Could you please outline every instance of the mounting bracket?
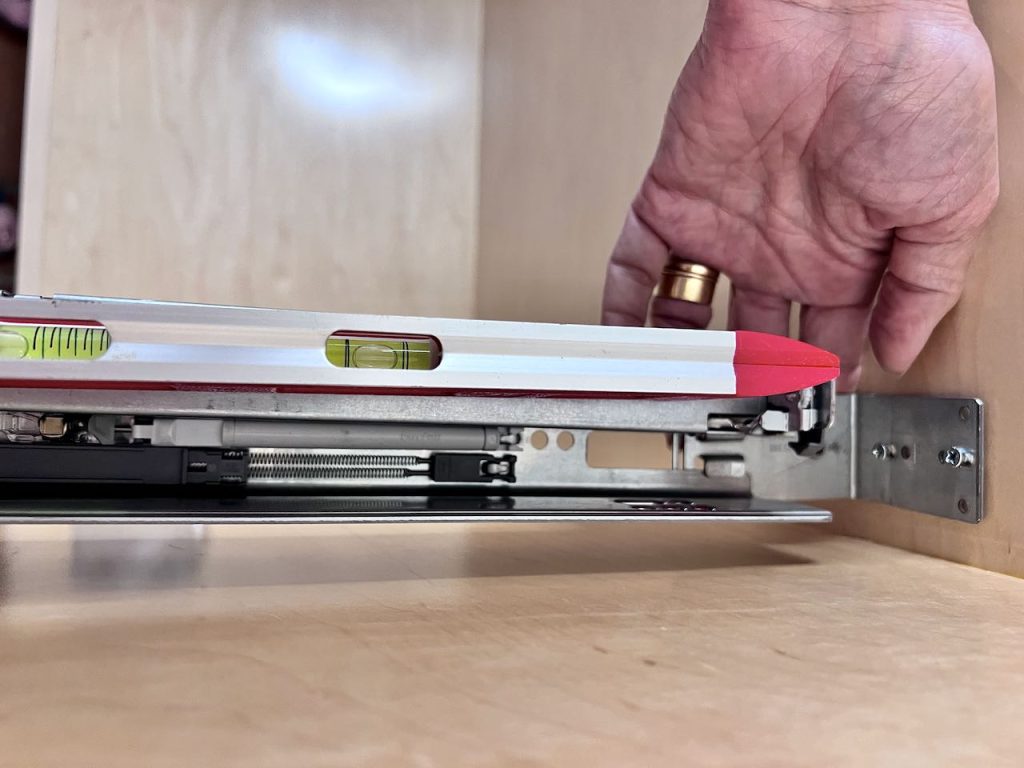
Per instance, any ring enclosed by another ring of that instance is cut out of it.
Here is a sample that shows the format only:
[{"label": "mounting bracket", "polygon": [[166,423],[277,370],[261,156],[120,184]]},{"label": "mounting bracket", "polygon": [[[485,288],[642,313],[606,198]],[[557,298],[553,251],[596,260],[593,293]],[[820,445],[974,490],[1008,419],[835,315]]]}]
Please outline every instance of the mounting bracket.
[{"label": "mounting bracket", "polygon": [[984,518],[984,409],[982,401],[973,398],[873,395],[858,394],[837,396],[834,425],[824,432],[824,443],[815,451],[794,452],[791,435],[766,435],[755,440],[725,441],[687,434],[683,444],[683,467],[702,470],[709,475],[720,474],[723,464],[741,461],[750,475],[752,492],[757,496],[782,500],[844,498],[870,500],[959,521],[977,523]]}]

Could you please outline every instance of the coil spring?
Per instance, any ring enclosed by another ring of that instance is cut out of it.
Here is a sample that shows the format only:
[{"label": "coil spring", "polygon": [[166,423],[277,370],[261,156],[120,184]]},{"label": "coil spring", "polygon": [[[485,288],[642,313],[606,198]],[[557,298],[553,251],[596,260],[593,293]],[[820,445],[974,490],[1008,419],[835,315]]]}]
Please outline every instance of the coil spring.
[{"label": "coil spring", "polygon": [[424,460],[413,456],[336,454],[330,453],[261,451],[257,449],[250,452],[250,479],[283,480],[351,480],[402,479],[409,476],[411,468]]},{"label": "coil spring", "polygon": [[282,467],[268,466],[263,466],[255,468],[250,468],[250,480],[269,479],[333,479],[340,480],[401,479],[408,476],[408,471],[402,468],[313,467],[286,466]]},{"label": "coil spring", "polygon": [[411,467],[424,461],[415,456],[325,453],[302,451],[289,452],[252,449],[250,453],[250,463],[253,467],[264,464],[268,465],[287,466],[297,465],[302,467],[317,466],[342,467]]}]

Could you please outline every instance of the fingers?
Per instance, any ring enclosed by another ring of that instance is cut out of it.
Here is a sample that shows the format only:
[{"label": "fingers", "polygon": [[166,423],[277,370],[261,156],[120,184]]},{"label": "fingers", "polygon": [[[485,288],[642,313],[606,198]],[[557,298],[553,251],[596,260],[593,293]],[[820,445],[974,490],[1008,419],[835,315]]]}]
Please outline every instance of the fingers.
[{"label": "fingers", "polygon": [[861,376],[863,354],[867,339],[871,306],[803,307],[801,311],[800,338],[806,342],[831,352],[840,358],[841,372],[839,387],[843,392],[855,390]]},{"label": "fingers", "polygon": [[667,298],[656,298],[652,301],[651,296],[669,256],[668,246],[631,209],[610,260],[607,271],[602,308],[602,323],[609,325],[642,326],[647,322],[649,309],[651,324],[657,327],[680,328],[706,328],[711,318],[711,307]]},{"label": "fingers", "polygon": [[651,324],[656,327],[702,329],[706,328],[710,322],[712,315],[712,309],[710,305],[705,305],[668,298],[657,297],[651,302],[650,315]]},{"label": "fingers", "polygon": [[749,330],[788,336],[791,304],[789,300],[757,291],[733,286],[729,309],[729,329],[734,330]]},{"label": "fingers", "polygon": [[903,374],[918,356],[937,325],[956,303],[962,292],[967,268],[977,245],[977,236],[949,243],[917,242],[902,238],[898,232],[888,269],[884,275],[871,319],[869,334],[874,353],[881,366],[892,373]]},{"label": "fingers", "polygon": [[667,298],[651,298],[653,290],[668,259],[669,253],[667,245],[631,210],[613,253],[607,270],[601,322],[612,325],[645,325],[649,310],[651,324],[656,327],[679,328],[706,328],[711,318],[711,307]]},{"label": "fingers", "polygon": [[668,247],[661,238],[646,225],[631,208],[613,252],[607,269],[602,308],[602,323],[609,325],[642,326],[646,322],[649,304],[654,287],[668,258]]}]

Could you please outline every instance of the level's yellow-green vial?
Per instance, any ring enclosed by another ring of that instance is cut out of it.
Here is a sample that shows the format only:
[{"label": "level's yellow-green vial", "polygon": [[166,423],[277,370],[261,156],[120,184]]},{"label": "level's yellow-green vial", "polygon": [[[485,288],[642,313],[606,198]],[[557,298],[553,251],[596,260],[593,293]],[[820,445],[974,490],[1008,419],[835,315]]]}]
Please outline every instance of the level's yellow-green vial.
[{"label": "level's yellow-green vial", "polygon": [[111,341],[110,333],[104,327],[45,323],[0,323],[0,361],[25,360],[94,360],[100,358],[109,348]]},{"label": "level's yellow-green vial", "polygon": [[329,362],[337,367],[385,370],[429,370],[437,367],[440,361],[440,346],[435,338],[424,336],[366,336],[338,333],[329,337],[326,343],[325,353]]}]

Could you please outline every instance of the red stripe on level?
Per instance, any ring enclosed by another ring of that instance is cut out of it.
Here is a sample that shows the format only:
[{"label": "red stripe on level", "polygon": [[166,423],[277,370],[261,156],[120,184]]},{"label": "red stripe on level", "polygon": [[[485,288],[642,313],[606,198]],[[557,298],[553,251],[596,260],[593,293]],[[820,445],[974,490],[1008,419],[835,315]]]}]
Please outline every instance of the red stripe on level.
[{"label": "red stripe on level", "polygon": [[736,397],[764,396],[787,393],[814,386],[836,379],[840,372],[838,356],[804,342],[769,334],[746,331],[737,331],[734,364],[736,376]]},{"label": "red stripe on level", "polygon": [[270,393],[293,394],[421,396],[558,398],[577,399],[640,399],[663,400],[727,398],[734,396],[727,393],[711,394],[571,391],[549,390],[455,389],[432,387],[371,387],[231,384],[188,382],[176,382],[56,380],[32,380],[0,379],[0,388],[51,389],[74,389],[121,391],[164,391],[226,393]]}]

